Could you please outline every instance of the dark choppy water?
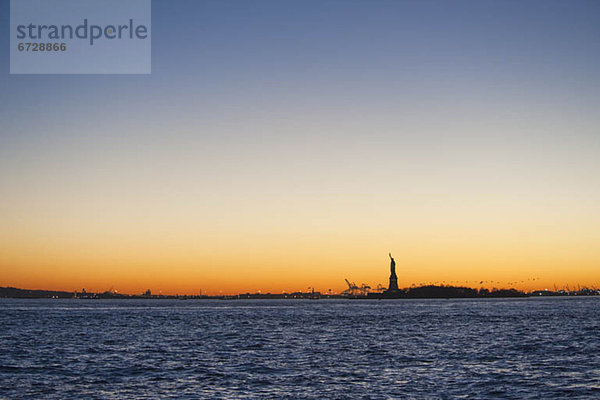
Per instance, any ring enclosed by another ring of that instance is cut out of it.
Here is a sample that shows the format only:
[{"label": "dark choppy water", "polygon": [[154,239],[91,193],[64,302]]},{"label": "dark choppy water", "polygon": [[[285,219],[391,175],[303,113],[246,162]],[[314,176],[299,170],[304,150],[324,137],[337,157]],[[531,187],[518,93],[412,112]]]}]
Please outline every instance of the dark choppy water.
[{"label": "dark choppy water", "polygon": [[24,300],[0,299],[0,398],[17,399],[244,398],[515,398],[600,398],[600,298],[573,299],[447,300],[391,301],[270,301],[64,300]]}]

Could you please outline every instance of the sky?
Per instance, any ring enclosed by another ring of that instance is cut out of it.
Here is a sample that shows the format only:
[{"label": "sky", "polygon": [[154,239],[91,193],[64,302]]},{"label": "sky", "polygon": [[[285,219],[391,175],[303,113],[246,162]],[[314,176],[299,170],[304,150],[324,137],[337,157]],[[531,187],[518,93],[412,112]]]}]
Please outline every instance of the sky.
[{"label": "sky", "polygon": [[[148,75],[9,75],[9,35],[0,36],[0,286],[70,290],[137,292],[206,294],[346,289],[344,277],[354,282],[388,286],[390,251],[395,256],[399,287],[435,282],[480,287],[515,287],[526,290],[581,285],[600,287],[600,3],[596,1],[240,1],[158,0],[152,2],[152,73]],[[6,34],[9,29],[9,0],[0,0],[0,25]]]}]

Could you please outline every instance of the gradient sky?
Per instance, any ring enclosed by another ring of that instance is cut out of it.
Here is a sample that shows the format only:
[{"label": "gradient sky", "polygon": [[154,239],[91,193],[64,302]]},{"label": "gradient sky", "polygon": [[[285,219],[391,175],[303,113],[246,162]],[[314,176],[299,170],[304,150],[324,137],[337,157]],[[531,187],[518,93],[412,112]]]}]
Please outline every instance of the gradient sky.
[{"label": "gradient sky", "polygon": [[344,277],[359,283],[388,285],[390,251],[395,255],[400,286],[441,281],[488,287],[550,288],[554,285],[600,285],[600,1],[153,1],[151,76],[9,75],[9,0],[0,0],[0,127],[0,286],[103,291],[113,286],[121,292],[206,293],[258,291],[344,290]]}]

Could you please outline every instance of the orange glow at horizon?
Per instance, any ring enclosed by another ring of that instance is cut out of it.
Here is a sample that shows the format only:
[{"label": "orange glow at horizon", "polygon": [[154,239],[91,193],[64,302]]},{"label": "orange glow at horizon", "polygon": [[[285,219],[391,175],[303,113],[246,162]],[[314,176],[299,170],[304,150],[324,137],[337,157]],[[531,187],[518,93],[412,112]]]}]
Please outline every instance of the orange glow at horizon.
[{"label": "orange glow at horizon", "polygon": [[389,274],[388,250],[392,251],[396,261],[400,287],[440,284],[478,288],[514,288],[526,290],[562,288],[567,285],[572,289],[578,286],[600,287],[600,273],[597,267],[598,252],[593,246],[593,240],[577,240],[567,246],[534,237],[504,238],[478,237],[476,232],[463,232],[454,236],[435,235],[431,232],[387,232],[379,234],[365,232],[361,235],[326,232],[310,235],[288,232],[284,235],[257,235],[253,237],[242,231],[229,236],[237,246],[231,247],[213,237],[198,237],[194,240],[159,235],[135,239],[127,236],[115,237],[108,243],[83,238],[39,236],[37,242],[19,242],[14,234],[10,248],[4,247],[0,253],[2,276],[0,285],[33,289],[105,291],[113,287],[121,293],[138,294],[150,288],[153,293],[172,294],[234,294],[250,292],[274,293],[316,290],[325,293],[330,289],[337,294],[345,289],[344,277],[359,285],[364,283],[374,288],[379,284],[387,287]]}]

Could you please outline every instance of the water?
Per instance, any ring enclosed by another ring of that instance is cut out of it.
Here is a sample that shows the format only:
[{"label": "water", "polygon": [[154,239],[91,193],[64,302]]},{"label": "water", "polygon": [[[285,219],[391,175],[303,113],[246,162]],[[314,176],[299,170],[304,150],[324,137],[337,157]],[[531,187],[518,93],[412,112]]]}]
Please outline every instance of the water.
[{"label": "water", "polygon": [[600,398],[600,298],[536,299],[499,300],[402,300],[398,301],[268,300],[245,301],[97,300],[28,300],[0,299],[0,398],[31,399],[258,398],[482,398]]}]

